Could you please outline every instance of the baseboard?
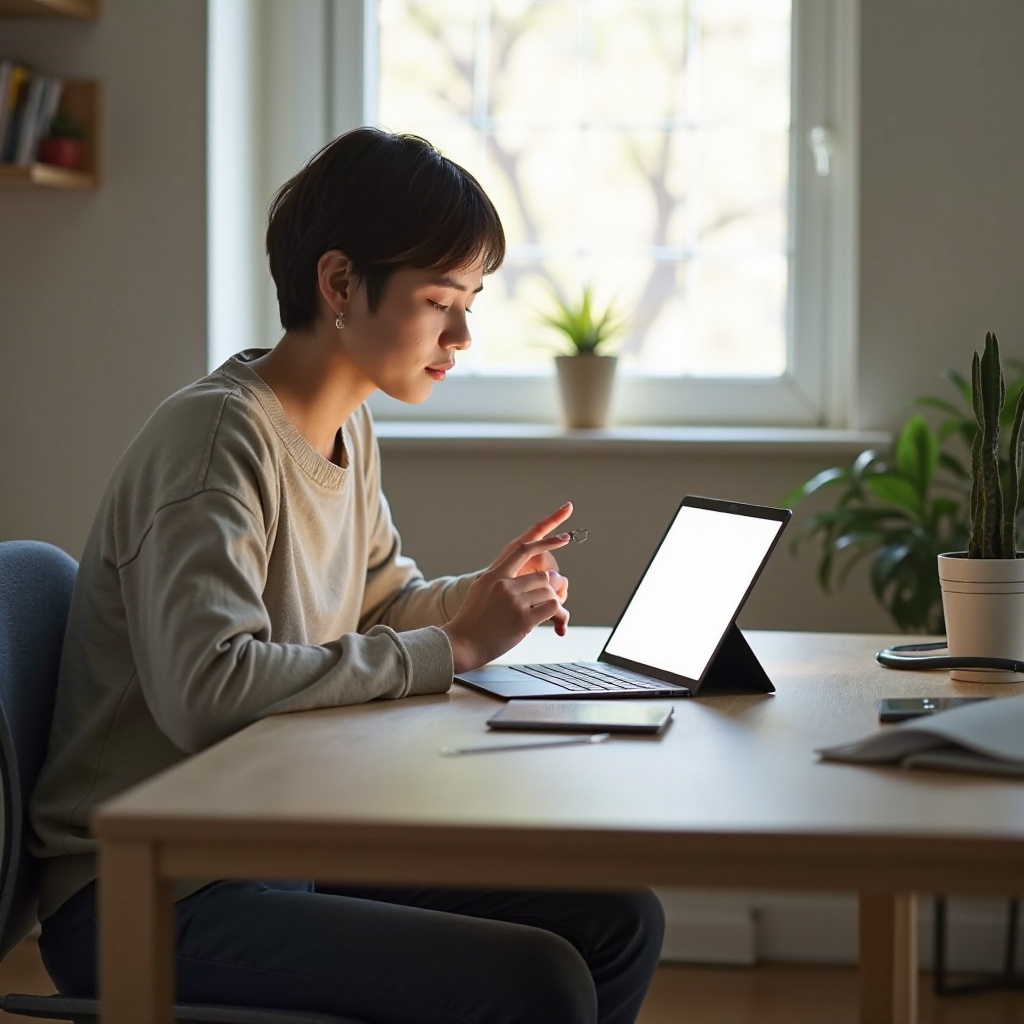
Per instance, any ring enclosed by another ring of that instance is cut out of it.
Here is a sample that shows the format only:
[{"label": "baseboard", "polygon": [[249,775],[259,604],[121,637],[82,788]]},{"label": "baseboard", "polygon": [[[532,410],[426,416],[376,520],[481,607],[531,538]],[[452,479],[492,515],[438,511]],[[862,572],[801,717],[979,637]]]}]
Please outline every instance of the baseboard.
[{"label": "baseboard", "polygon": [[756,962],[756,934],[753,902],[744,894],[712,894],[671,889],[658,891],[666,913],[666,931],[662,954],[662,961],[675,962],[750,965]]},{"label": "baseboard", "polygon": [[[857,898],[851,894],[821,895],[729,892],[718,894],[686,890],[663,890],[659,892],[666,911],[666,935],[662,961],[719,964],[747,964],[769,962],[852,965],[857,962]],[[995,972],[1002,968],[1006,936],[1007,903],[1005,899],[950,898],[948,902],[946,963],[949,970]],[[919,904],[919,944],[921,968],[933,968],[934,902],[930,895],[923,895]]]}]

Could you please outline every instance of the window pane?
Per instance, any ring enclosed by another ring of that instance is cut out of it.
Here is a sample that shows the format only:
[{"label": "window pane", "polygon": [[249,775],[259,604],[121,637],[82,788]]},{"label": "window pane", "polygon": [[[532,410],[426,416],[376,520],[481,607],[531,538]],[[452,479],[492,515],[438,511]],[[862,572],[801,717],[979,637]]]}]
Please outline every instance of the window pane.
[{"label": "window pane", "polygon": [[626,372],[651,375],[776,376],[785,373],[788,342],[791,0],[379,0],[378,122],[389,129],[422,134],[480,178],[503,218],[509,242],[508,262],[488,283],[474,319],[474,344],[463,372],[500,373],[548,370],[557,339],[538,323],[553,286],[571,292],[590,282],[600,304],[619,303],[631,324],[620,350]]}]

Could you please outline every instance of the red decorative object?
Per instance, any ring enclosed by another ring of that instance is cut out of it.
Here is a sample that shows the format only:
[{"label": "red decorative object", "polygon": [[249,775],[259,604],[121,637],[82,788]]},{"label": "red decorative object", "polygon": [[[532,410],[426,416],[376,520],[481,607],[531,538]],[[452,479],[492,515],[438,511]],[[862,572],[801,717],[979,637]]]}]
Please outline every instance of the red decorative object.
[{"label": "red decorative object", "polygon": [[83,143],[81,139],[66,138],[48,138],[41,140],[39,147],[39,161],[46,164],[72,169],[79,169],[82,163],[83,155]]}]

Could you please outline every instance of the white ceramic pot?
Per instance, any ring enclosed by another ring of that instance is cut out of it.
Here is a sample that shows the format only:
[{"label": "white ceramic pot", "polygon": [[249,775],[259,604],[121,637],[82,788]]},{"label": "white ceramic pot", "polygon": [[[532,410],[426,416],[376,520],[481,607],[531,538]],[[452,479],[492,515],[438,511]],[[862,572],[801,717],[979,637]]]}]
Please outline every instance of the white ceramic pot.
[{"label": "white ceramic pot", "polygon": [[616,356],[588,355],[555,356],[557,376],[562,400],[563,420],[568,428],[600,428],[608,426],[617,360]]},{"label": "white ceramic pot", "polygon": [[[1024,557],[997,559],[968,558],[965,551],[938,555],[938,566],[949,655],[1001,657],[1024,660]],[[1024,674],[1009,671],[952,669],[949,674],[953,680],[972,682],[1024,682]]]}]

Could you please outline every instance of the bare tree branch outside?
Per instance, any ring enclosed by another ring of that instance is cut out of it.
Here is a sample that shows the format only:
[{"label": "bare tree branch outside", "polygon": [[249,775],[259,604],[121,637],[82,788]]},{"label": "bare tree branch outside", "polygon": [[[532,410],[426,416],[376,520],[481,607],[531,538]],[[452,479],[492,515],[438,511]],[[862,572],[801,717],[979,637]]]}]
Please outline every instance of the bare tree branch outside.
[{"label": "bare tree branch outside", "polygon": [[788,210],[790,130],[791,1],[787,0],[379,0],[378,122],[388,129],[422,134],[480,178],[500,211],[508,233],[509,257],[478,303],[471,369],[489,373],[525,372],[549,366],[553,340],[537,322],[552,286],[564,294],[591,283],[599,304],[618,303],[631,323],[618,353],[628,371],[651,375],[776,376],[786,371],[789,246]]}]

